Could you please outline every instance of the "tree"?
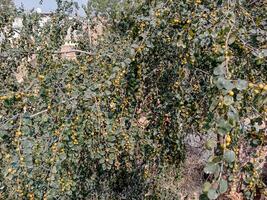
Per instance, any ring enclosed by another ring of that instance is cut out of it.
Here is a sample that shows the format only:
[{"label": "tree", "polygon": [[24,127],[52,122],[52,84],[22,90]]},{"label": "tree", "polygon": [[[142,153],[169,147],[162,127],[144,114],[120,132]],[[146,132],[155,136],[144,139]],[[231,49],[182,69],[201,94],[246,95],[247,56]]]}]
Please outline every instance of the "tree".
[{"label": "tree", "polygon": [[141,0],[135,0],[131,1],[127,0],[104,0],[100,1],[96,0],[90,0],[92,1],[88,1],[86,7],[84,7],[85,12],[89,15],[94,14],[94,15],[96,14],[105,15],[107,18],[108,14],[110,17],[111,15],[117,13],[115,12],[126,10],[130,8],[131,7],[135,7],[132,5],[136,5]]},{"label": "tree", "polygon": [[[80,53],[75,60],[64,60],[57,51],[63,43],[68,29],[74,22],[67,14],[72,10],[67,1],[58,0],[58,9],[51,15],[51,21],[43,26],[39,25],[40,13],[22,13],[23,25],[18,38],[13,37],[12,21],[17,13],[11,13],[0,19],[1,32],[5,33],[5,39],[1,44],[0,57],[0,194],[3,199],[93,199],[100,197],[104,199],[177,199],[177,195],[170,194],[170,190],[155,185],[156,181],[168,166],[173,166],[178,172],[185,157],[185,137],[190,133],[200,135],[206,143],[211,155],[203,172],[209,175],[203,191],[203,198],[215,199],[228,192],[238,192],[248,199],[253,199],[260,192],[264,194],[265,186],[260,176],[260,163],[265,155],[266,139],[266,129],[265,124],[267,111],[266,102],[267,90],[265,38],[265,14],[262,1],[193,1],[142,1],[119,11],[112,15],[105,33],[93,47],[88,42],[88,34],[80,34],[76,47]],[[23,68],[26,72],[23,81],[18,81],[14,73],[20,73]],[[32,56],[36,56],[36,64],[32,66],[31,61]],[[90,19],[81,19],[80,25]],[[93,53],[86,51],[92,49]]]},{"label": "tree", "polygon": [[7,11],[11,9],[14,9],[15,8],[15,4],[14,4],[13,0],[1,0],[0,3],[0,13],[6,12]]}]

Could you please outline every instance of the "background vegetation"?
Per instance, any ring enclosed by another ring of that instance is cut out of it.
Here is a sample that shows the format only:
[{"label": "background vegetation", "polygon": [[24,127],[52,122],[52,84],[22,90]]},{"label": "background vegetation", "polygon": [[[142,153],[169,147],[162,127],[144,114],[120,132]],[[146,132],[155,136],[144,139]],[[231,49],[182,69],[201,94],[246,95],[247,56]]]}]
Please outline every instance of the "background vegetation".
[{"label": "background vegetation", "polygon": [[[200,199],[212,199],[238,197],[242,199],[257,199],[266,195],[266,174],[264,166],[266,151],[267,79],[266,72],[266,11],[263,1],[203,1],[197,0],[171,1],[140,1],[115,4],[110,1],[92,1],[85,9],[88,16],[83,19],[69,18],[76,6],[75,2],[57,0],[58,9],[51,16],[51,22],[40,25],[40,14],[16,9],[11,6],[0,12],[0,31],[2,38],[0,45],[0,143],[0,199],[179,199],[177,195],[159,187],[159,179],[169,166],[177,170],[178,176],[183,162],[186,158],[186,139],[188,134],[200,135],[211,155],[206,162],[203,190]],[[76,49],[81,50],[76,59],[72,60],[63,59],[58,51],[65,42],[65,38],[70,27],[79,32]],[[91,25],[92,14],[99,12],[103,15],[96,15],[105,25],[105,31],[94,44],[90,42],[88,34],[83,27],[84,21]],[[23,18],[23,26],[19,30],[12,25],[16,17]],[[14,37],[15,32],[19,32],[19,37]],[[113,8],[109,9],[109,3]]]}]

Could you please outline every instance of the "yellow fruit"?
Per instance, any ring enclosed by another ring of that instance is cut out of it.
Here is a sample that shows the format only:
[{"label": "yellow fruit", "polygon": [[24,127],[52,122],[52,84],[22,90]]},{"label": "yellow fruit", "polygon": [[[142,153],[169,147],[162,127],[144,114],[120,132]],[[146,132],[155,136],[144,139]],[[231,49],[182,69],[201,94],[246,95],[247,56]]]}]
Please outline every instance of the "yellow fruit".
[{"label": "yellow fruit", "polygon": [[226,135],[226,143],[231,143],[231,139],[230,135]]},{"label": "yellow fruit", "polygon": [[253,185],[254,185],[252,181],[249,183],[249,187],[253,187]]},{"label": "yellow fruit", "polygon": [[1,95],[0,100],[4,100],[8,99],[8,96],[2,96]]},{"label": "yellow fruit", "polygon": [[116,105],[114,102],[111,102],[110,104],[110,108],[113,109],[115,109]]},{"label": "yellow fruit", "polygon": [[180,20],[178,19],[174,19],[173,22],[177,24],[178,23],[180,23]]},{"label": "yellow fruit", "polygon": [[16,99],[20,99],[22,97],[21,94],[19,94],[15,95],[15,97]]},{"label": "yellow fruit", "polygon": [[258,86],[261,90],[262,88],[263,90],[264,86],[263,84],[259,84]]},{"label": "yellow fruit", "polygon": [[250,88],[254,87],[254,84],[253,83],[249,83],[248,85]]},{"label": "yellow fruit", "polygon": [[15,135],[16,137],[20,137],[22,134],[22,132],[21,131],[17,131]]},{"label": "yellow fruit", "polygon": [[66,87],[67,89],[71,89],[72,85],[71,87],[71,84],[67,84]]},{"label": "yellow fruit", "polygon": [[54,133],[54,135],[59,135],[60,133],[57,129]]},{"label": "yellow fruit", "polygon": [[230,91],[228,92],[229,96],[234,96],[234,92],[232,91]]},{"label": "yellow fruit", "polygon": [[256,89],[253,91],[257,94],[261,91],[258,90]]},{"label": "yellow fruit", "polygon": [[39,75],[38,78],[40,80],[44,80],[45,76],[41,75]]},{"label": "yellow fruit", "polygon": [[265,91],[267,91],[267,85],[265,85],[263,89]]}]

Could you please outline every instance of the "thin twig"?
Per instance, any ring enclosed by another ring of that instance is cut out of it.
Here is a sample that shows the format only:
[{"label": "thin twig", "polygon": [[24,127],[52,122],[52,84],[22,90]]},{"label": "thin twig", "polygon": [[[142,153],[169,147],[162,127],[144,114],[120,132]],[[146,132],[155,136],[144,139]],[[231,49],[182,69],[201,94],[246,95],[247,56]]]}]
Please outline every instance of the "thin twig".
[{"label": "thin twig", "polygon": [[[232,30],[234,26],[234,25],[233,23],[227,35],[225,43],[225,51],[227,55],[228,48],[228,45],[231,33],[232,33]],[[229,57],[226,55],[225,66],[227,74],[229,73],[228,65],[229,63]]]},{"label": "thin twig", "polygon": [[41,111],[30,116],[30,118],[34,118],[36,116],[44,113],[48,111],[48,109],[44,109],[46,110]]},{"label": "thin twig", "polygon": [[[77,53],[81,53],[93,56],[94,55],[95,55],[94,53],[81,50],[75,49],[71,49],[73,50],[65,51],[57,51],[51,52],[49,53],[56,54],[62,54],[73,53],[73,52]],[[2,53],[0,53],[0,58],[7,58],[10,56],[8,55],[4,52]],[[40,54],[44,52],[23,52],[26,53],[29,55],[32,54]]]},{"label": "thin twig", "polygon": [[96,55],[93,53],[81,50],[73,49],[72,50],[66,51],[61,51],[51,52],[54,54],[60,54],[71,53],[75,52],[79,53],[83,53],[89,55]]},{"label": "thin twig", "polygon": [[209,73],[201,69],[197,68],[195,68],[196,70],[208,75],[211,75]]}]

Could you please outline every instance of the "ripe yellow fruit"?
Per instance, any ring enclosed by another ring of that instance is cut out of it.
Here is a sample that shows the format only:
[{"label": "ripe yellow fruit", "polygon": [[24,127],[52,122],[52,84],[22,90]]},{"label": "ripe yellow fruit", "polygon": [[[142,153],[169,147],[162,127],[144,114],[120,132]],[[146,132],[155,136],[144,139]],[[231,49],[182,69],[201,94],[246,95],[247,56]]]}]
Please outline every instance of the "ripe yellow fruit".
[{"label": "ripe yellow fruit", "polygon": [[265,91],[267,91],[267,85],[265,85],[263,89]]},{"label": "ripe yellow fruit", "polygon": [[175,24],[176,23],[179,23],[181,21],[178,19],[174,19]]},{"label": "ripe yellow fruit", "polygon": [[261,92],[260,91],[256,89],[253,91],[257,94]]},{"label": "ripe yellow fruit", "polygon": [[38,78],[40,80],[44,80],[45,76],[41,75],[39,75]]},{"label": "ripe yellow fruit", "polygon": [[226,135],[226,143],[231,143],[231,136],[230,135]]},{"label": "ripe yellow fruit", "polygon": [[264,85],[262,83],[257,86],[261,89],[265,88],[264,87]]},{"label": "ripe yellow fruit", "polygon": [[234,96],[234,92],[232,91],[230,91],[228,92],[229,96]]},{"label": "ripe yellow fruit", "polygon": [[111,102],[110,104],[110,108],[113,109],[115,109],[116,105],[114,102]]},{"label": "ripe yellow fruit", "polygon": [[23,96],[20,94],[16,94],[15,97],[17,99],[19,99]]},{"label": "ripe yellow fruit", "polygon": [[8,159],[11,157],[10,154],[6,154],[5,158]]},{"label": "ripe yellow fruit", "polygon": [[253,83],[249,83],[248,85],[250,88],[254,87],[254,84]]},{"label": "ripe yellow fruit", "polygon": [[69,82],[66,86],[67,89],[71,89],[72,86]]},{"label": "ripe yellow fruit", "polygon": [[224,143],[225,144],[221,144],[221,148],[224,149],[226,149],[226,144]]},{"label": "ripe yellow fruit", "polygon": [[1,95],[0,100],[5,100],[9,98],[8,96],[2,96]]},{"label": "ripe yellow fruit", "polygon": [[15,135],[16,137],[20,137],[22,134],[22,132],[21,131],[17,131]]}]

